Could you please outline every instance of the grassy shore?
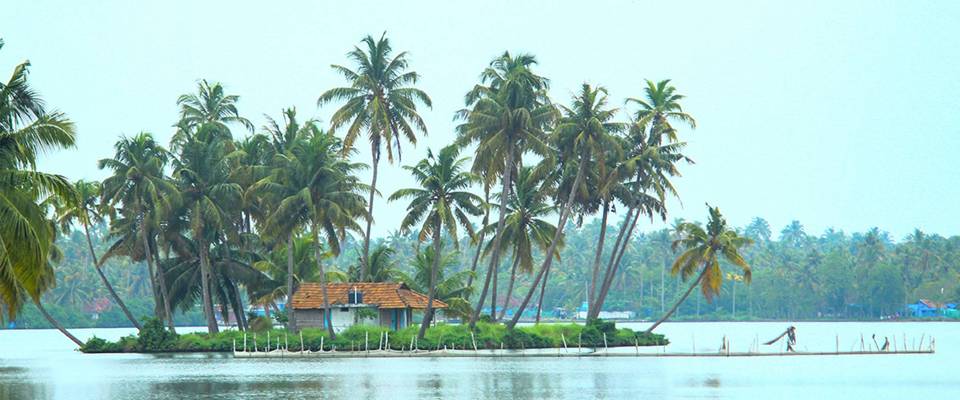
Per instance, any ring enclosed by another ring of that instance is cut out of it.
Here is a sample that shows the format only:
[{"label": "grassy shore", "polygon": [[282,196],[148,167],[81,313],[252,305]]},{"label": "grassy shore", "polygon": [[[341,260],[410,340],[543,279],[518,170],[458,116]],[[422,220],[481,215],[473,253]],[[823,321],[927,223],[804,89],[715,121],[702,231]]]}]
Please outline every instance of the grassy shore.
[{"label": "grassy shore", "polygon": [[[440,324],[430,328],[424,338],[415,342],[418,349],[434,349],[441,348],[472,349],[474,338],[478,349],[500,349],[560,348],[564,346],[564,339],[568,347],[604,347],[604,337],[608,346],[656,346],[670,343],[663,335],[637,332],[624,328],[617,329],[613,322],[595,321],[586,325],[572,324],[544,324],[518,327],[509,333],[504,325],[479,322],[472,336],[467,326]],[[225,331],[217,334],[195,333],[176,335],[164,329],[158,321],[148,321],[139,335],[130,335],[115,342],[93,337],[80,348],[83,353],[147,353],[170,352],[231,352],[235,344],[241,350],[245,333],[237,331]],[[353,326],[337,335],[332,341],[324,330],[307,328],[302,330],[304,348],[313,351],[322,350],[352,351],[378,348],[386,328],[375,326]],[[397,350],[407,350],[418,331],[419,326],[411,326],[397,331],[389,331],[389,348]],[[287,345],[290,350],[300,350],[300,336],[281,329],[269,330],[270,348]],[[246,333],[247,348],[251,351],[255,345],[261,351],[267,347],[268,332],[256,332],[255,341],[253,332]]]}]

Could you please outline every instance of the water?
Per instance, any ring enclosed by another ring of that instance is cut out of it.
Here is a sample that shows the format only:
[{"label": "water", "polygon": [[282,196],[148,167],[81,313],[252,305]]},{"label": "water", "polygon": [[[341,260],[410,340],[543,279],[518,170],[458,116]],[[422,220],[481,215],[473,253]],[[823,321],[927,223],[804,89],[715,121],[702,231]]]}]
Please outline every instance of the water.
[{"label": "water", "polygon": [[[911,347],[924,335],[924,348],[931,335],[937,339],[936,355],[709,358],[652,358],[360,359],[316,360],[242,359],[205,355],[84,355],[71,350],[75,346],[54,330],[0,330],[0,399],[171,399],[194,398],[221,399],[302,398],[358,399],[467,398],[493,399],[516,398],[725,398],[884,399],[945,398],[960,395],[960,386],[954,372],[960,364],[960,323],[798,323],[798,351],[834,351],[839,334],[841,350],[860,349],[860,333],[870,345],[870,335],[896,337],[899,349],[905,334]],[[667,323],[659,329],[673,341],[667,352],[718,351],[724,335],[729,338],[733,351],[745,351],[758,339],[763,342],[781,333],[789,323]],[[113,339],[132,332],[128,329],[72,330],[83,340],[93,335]],[[780,351],[782,346],[761,346],[762,351]],[[647,324],[621,324],[638,330]]]}]

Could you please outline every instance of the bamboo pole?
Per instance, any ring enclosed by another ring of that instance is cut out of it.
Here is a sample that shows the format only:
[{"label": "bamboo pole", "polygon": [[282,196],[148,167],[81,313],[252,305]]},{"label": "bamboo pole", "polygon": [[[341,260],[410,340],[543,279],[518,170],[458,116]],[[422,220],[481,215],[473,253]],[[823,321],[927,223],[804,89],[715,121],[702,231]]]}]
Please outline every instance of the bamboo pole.
[{"label": "bamboo pole", "polygon": [[561,337],[564,348],[564,352],[568,352],[567,345],[563,332],[561,332]]}]

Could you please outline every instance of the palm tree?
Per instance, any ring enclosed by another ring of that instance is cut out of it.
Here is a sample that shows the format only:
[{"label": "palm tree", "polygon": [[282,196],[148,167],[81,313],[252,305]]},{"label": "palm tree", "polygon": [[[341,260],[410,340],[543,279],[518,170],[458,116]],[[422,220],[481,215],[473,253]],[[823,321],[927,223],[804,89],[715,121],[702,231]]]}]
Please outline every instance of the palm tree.
[{"label": "palm tree", "polygon": [[658,140],[661,136],[667,136],[670,141],[677,141],[676,131],[670,123],[671,120],[685,123],[692,128],[696,127],[695,119],[690,115],[684,112],[679,102],[686,97],[676,93],[676,88],[670,85],[670,79],[655,83],[646,79],[645,99],[633,98],[627,98],[627,104],[634,103],[641,107],[635,114],[635,121],[642,126],[651,126]]},{"label": "palm tree", "polygon": [[532,72],[531,67],[537,63],[534,56],[526,54],[512,56],[508,51],[493,60],[481,76],[481,83],[466,95],[467,106],[473,108],[462,110],[458,116],[467,121],[459,126],[457,144],[461,146],[478,144],[472,171],[479,176],[487,177],[483,181],[488,184],[493,177],[501,175],[501,195],[498,220],[484,286],[470,322],[471,327],[475,325],[492,281],[491,317],[496,319],[496,274],[500,261],[501,245],[513,172],[525,153],[530,152],[543,156],[548,154],[549,150],[544,129],[555,119],[556,111],[547,98],[548,80]]},{"label": "palm tree", "polygon": [[[407,214],[401,223],[401,231],[408,232],[418,224],[418,240],[424,241],[431,236],[433,241],[434,254],[441,255],[441,238],[444,228],[453,239],[453,244],[457,246],[457,226],[461,225],[472,239],[475,235],[469,217],[483,214],[483,203],[480,197],[466,190],[479,181],[479,177],[463,170],[463,165],[468,159],[459,157],[459,146],[452,145],[442,149],[437,156],[428,150],[428,157],[413,166],[404,166],[410,172],[421,187],[401,189],[390,195],[389,200],[411,199],[407,209]],[[429,285],[427,306],[418,335],[422,339],[433,318],[433,302],[435,298],[438,279],[440,255],[434,258]]]},{"label": "palm tree", "polygon": [[458,263],[458,253],[454,251],[442,253],[437,265],[436,277],[432,278],[435,255],[433,246],[429,246],[423,251],[418,251],[412,261],[413,275],[411,276],[399,271],[396,276],[400,281],[408,285],[412,290],[420,292],[430,291],[431,279],[435,279],[435,298],[446,303],[449,307],[444,311],[446,315],[454,316],[462,319],[469,318],[472,309],[468,299],[472,290],[472,288],[464,282],[472,273],[468,271],[450,272]]},{"label": "palm tree", "polygon": [[[546,252],[557,228],[543,218],[554,213],[557,207],[549,203],[553,190],[551,181],[533,167],[521,167],[514,182],[515,190],[511,191],[503,233],[503,239],[510,243],[514,259],[503,308],[497,319],[502,319],[511,299],[518,269],[522,272],[529,274],[533,272],[533,250],[536,245],[542,252]],[[496,225],[487,225],[478,233],[482,236],[496,229]],[[492,249],[494,243],[488,243],[484,252],[489,253]],[[559,262],[560,250],[558,246],[554,254]]]},{"label": "palm tree", "polygon": [[[75,193],[69,182],[62,176],[36,171],[37,154],[63,148],[72,148],[75,144],[74,124],[63,113],[47,111],[43,101],[28,84],[27,73],[30,63],[24,62],[15,67],[11,77],[6,83],[0,83],[0,302],[9,318],[13,320],[27,297],[37,302],[45,289],[43,278],[55,237],[55,231],[47,219],[45,208],[39,205],[44,198],[50,196],[65,201],[75,202]],[[0,39],[0,50],[4,43]]]},{"label": "palm tree", "polygon": [[[606,108],[607,91],[602,87],[595,88],[585,83],[578,94],[573,99],[572,108],[562,107],[564,115],[554,132],[554,141],[560,154],[556,157],[560,162],[560,171],[566,171],[576,165],[576,172],[565,203],[561,209],[556,231],[546,255],[553,254],[559,246],[565,225],[574,202],[578,196],[587,197],[582,186],[584,173],[588,165],[604,159],[604,152],[617,151],[616,142],[610,134],[622,131],[625,125],[611,121],[618,110]],[[541,280],[545,280],[554,258],[544,256],[544,261],[534,280],[528,293],[507,328],[513,330]]]},{"label": "palm tree", "polygon": [[157,316],[167,321],[169,327],[173,331],[174,323],[163,273],[155,268],[156,253],[153,245],[160,214],[172,208],[178,200],[179,194],[175,186],[164,177],[164,170],[170,154],[148,134],[144,132],[130,138],[123,137],[116,143],[114,157],[98,160],[98,168],[112,170],[113,174],[102,182],[101,204],[115,208],[119,204],[124,205],[120,212],[121,218],[111,218],[111,236],[122,237],[100,259],[101,264],[114,255],[124,254],[135,260],[145,260],[151,277]]},{"label": "palm tree", "polygon": [[748,284],[751,279],[751,269],[739,252],[741,248],[752,244],[752,240],[741,236],[734,230],[729,229],[718,208],[708,206],[710,217],[705,230],[697,224],[685,222],[680,226],[681,238],[673,243],[674,248],[682,247],[684,251],[675,261],[671,268],[671,274],[675,275],[680,274],[684,280],[696,275],[695,280],[670,310],[656,322],[648,328],[646,332],[651,332],[670,317],[695,288],[699,285],[705,298],[709,301],[720,292],[724,277],[719,262],[719,257],[722,257],[742,270],[743,281]]},{"label": "palm tree", "polygon": [[[270,173],[247,190],[252,193],[254,197],[258,197],[267,209],[274,209],[285,198],[297,195],[308,184],[307,177],[296,177],[282,169],[289,166],[289,157],[295,157],[291,150],[301,142],[312,136],[323,135],[313,119],[301,124],[297,122],[295,109],[291,108],[284,110],[284,127],[282,128],[271,118],[267,117],[268,123],[264,128],[269,135],[270,155],[264,166]],[[296,289],[295,284],[293,244],[295,234],[307,225],[307,219],[304,213],[299,219],[280,220],[272,218],[270,226],[265,228],[273,237],[275,243],[286,242],[287,255],[286,290],[289,307]],[[290,331],[297,331],[296,316],[289,312],[287,326]],[[264,220],[270,219],[269,214]]]},{"label": "palm tree", "polygon": [[[318,268],[326,319],[325,324],[331,337],[335,337],[329,311],[329,305],[326,290],[326,274],[324,270],[322,245],[326,244],[332,256],[339,256],[341,248],[340,242],[348,230],[357,232],[361,230],[356,218],[369,218],[365,211],[366,204],[360,192],[368,188],[359,182],[355,175],[356,171],[363,168],[363,164],[349,162],[342,157],[342,142],[330,133],[326,133],[315,130],[293,145],[285,154],[279,155],[271,175],[257,184],[261,191],[279,186],[285,189],[274,191],[280,194],[275,210],[264,223],[266,236],[275,238],[283,237],[295,227],[309,226],[314,246],[315,258]],[[289,298],[293,297],[296,290],[296,286],[289,293]],[[326,241],[320,240],[321,230]]]},{"label": "palm tree", "polygon": [[374,248],[370,255],[369,262],[368,277],[370,282],[388,282],[394,280],[400,271],[397,268],[394,259],[396,255],[396,250],[387,246],[381,245]]},{"label": "palm tree", "polygon": [[[669,140],[665,143],[662,138],[665,134],[662,129],[647,129],[639,123],[633,123],[623,144],[626,158],[619,170],[623,179],[633,179],[633,182],[614,183],[613,187],[622,203],[629,207],[609,259],[602,283],[590,310],[588,318],[597,318],[606,298],[627,247],[631,242],[636,225],[641,215],[652,218],[659,216],[665,222],[667,214],[665,203],[667,195],[677,196],[677,192],[670,179],[680,175],[677,165],[682,162],[693,163],[691,159],[681,153],[686,143]],[[663,282],[663,268],[661,268],[661,287]]]},{"label": "palm tree", "polygon": [[100,183],[80,180],[73,184],[77,194],[77,202],[71,205],[58,202],[56,212],[58,216],[58,222],[64,232],[69,231],[74,222],[79,222],[83,229],[84,234],[94,267],[104,286],[130,322],[140,331],[141,327],[139,323],[113,288],[100,266],[90,235],[89,226],[103,221],[103,216],[100,211],[99,199],[101,192]]},{"label": "palm tree", "polygon": [[414,86],[420,78],[415,71],[408,71],[407,52],[394,55],[392,47],[384,32],[379,41],[368,35],[362,41],[367,49],[356,47],[346,55],[357,66],[353,69],[338,65],[330,66],[350,82],[350,86],[334,88],[323,93],[318,100],[318,105],[334,101],[345,101],[343,105],[332,115],[330,131],[334,131],[349,123],[342,146],[345,153],[350,152],[362,131],[366,130],[371,147],[372,171],[367,212],[368,218],[364,235],[361,275],[361,281],[366,280],[368,272],[368,261],[374,201],[377,184],[378,170],[382,149],[386,149],[388,162],[393,162],[393,146],[396,146],[397,158],[401,159],[401,135],[415,146],[417,139],[415,130],[427,135],[427,128],[417,110],[417,102],[432,108],[432,102],[427,94]]},{"label": "palm tree", "polygon": [[226,130],[228,123],[238,123],[252,131],[254,125],[248,120],[240,116],[236,105],[240,97],[236,95],[226,95],[222,86],[219,82],[210,83],[204,79],[197,83],[197,93],[185,94],[178,97],[177,104],[180,108],[180,134],[196,129],[205,124],[215,124]]}]

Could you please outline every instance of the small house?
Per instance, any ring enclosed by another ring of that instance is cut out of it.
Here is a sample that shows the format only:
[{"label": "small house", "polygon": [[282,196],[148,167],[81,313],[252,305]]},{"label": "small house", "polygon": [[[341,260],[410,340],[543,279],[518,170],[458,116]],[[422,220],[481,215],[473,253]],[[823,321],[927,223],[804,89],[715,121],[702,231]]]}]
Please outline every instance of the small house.
[{"label": "small house", "polygon": [[929,300],[921,299],[916,303],[908,305],[912,317],[936,317],[940,315],[940,310],[942,307],[935,303]]},{"label": "small house", "polygon": [[[302,283],[293,297],[292,309],[299,327],[310,327],[325,328],[325,317],[328,312],[334,331],[338,332],[356,324],[385,326],[394,331],[413,324],[413,312],[426,309],[428,299],[427,295],[413,291],[403,283],[390,283],[358,282],[356,283],[330,283],[326,285],[329,305],[329,309],[324,309],[322,285],[315,283]],[[446,309],[447,304],[435,298],[432,306],[436,309]]]}]

